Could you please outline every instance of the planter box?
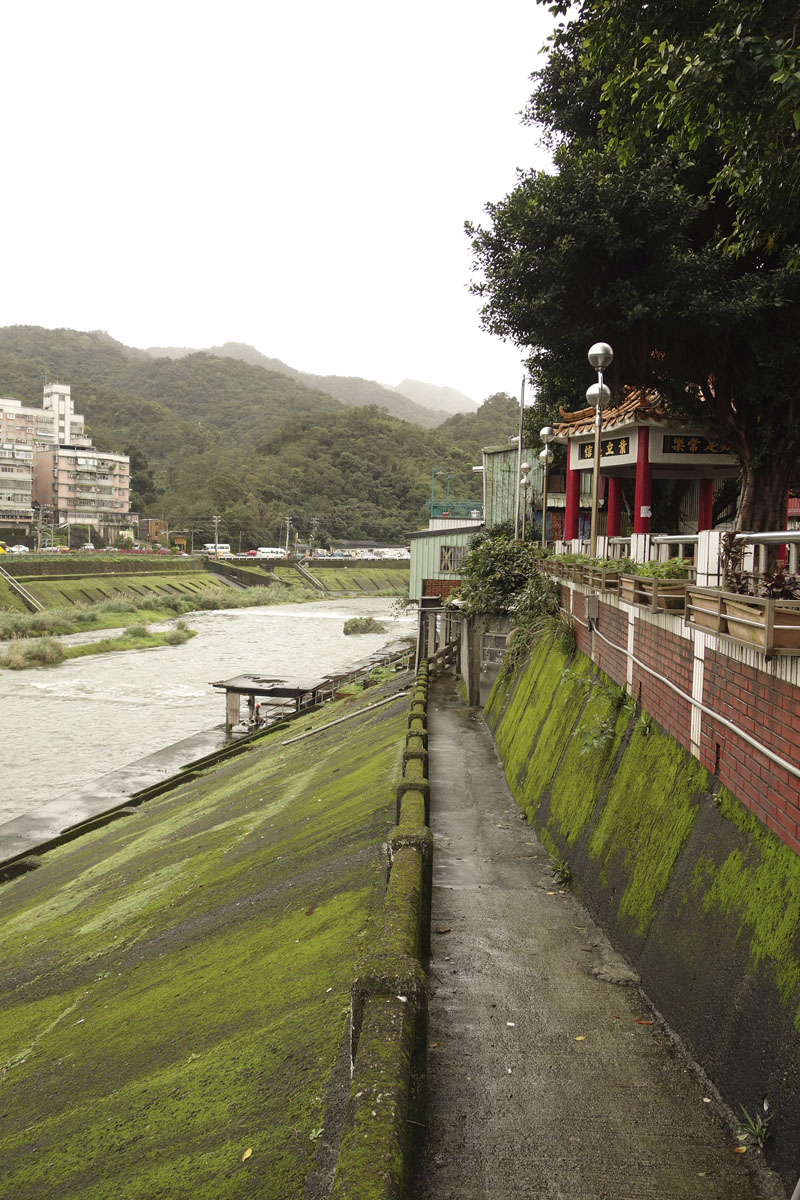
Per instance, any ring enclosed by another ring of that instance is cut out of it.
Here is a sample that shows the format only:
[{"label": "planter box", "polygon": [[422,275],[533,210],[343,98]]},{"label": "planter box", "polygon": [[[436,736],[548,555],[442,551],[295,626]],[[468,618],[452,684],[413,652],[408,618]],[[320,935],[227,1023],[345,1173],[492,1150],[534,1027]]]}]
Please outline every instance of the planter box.
[{"label": "planter box", "polygon": [[715,589],[699,591],[690,588],[687,593],[688,601],[686,615],[687,623],[714,633],[723,634],[727,633],[727,623],[725,617],[725,603],[722,593]]},{"label": "planter box", "polygon": [[687,580],[621,574],[619,578],[619,595],[621,600],[638,605],[649,607],[656,611],[667,611],[681,614],[685,610]]},{"label": "planter box", "polygon": [[781,650],[800,651],[800,601],[780,601],[741,597],[735,599],[727,596],[725,600],[728,634],[738,640],[758,646],[768,651],[772,649]]},{"label": "planter box", "polygon": [[587,585],[601,591],[617,591],[619,586],[620,570],[611,568],[596,568],[588,567],[583,570],[583,582]]},{"label": "planter box", "polygon": [[690,605],[686,619],[687,623],[742,644],[759,648],[768,656],[774,653],[787,654],[800,654],[800,600],[777,600],[741,595],[714,588],[692,588],[688,592]]}]

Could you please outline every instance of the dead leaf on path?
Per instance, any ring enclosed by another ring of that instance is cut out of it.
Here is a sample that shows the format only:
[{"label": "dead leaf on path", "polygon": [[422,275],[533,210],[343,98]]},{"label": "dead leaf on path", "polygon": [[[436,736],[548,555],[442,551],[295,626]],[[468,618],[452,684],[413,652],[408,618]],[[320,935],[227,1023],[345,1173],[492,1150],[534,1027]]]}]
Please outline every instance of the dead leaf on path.
[{"label": "dead leaf on path", "polygon": [[747,1147],[742,1145],[743,1146],[733,1147],[733,1153],[738,1154],[743,1154],[747,1152]]},{"label": "dead leaf on path", "polygon": [[441,1046],[441,1042],[436,1041],[438,1042],[430,1042],[428,1043],[428,1047],[429,1049],[436,1048]]},{"label": "dead leaf on path", "polygon": [[587,1035],[577,1035],[574,1040],[577,1041],[583,1041],[587,1040]]},{"label": "dead leaf on path", "polygon": [[243,1154],[241,1160],[243,1162],[247,1160],[252,1154],[252,1148],[247,1148]]},{"label": "dead leaf on path", "polygon": [[635,1023],[642,1025],[646,1025],[650,1026],[654,1024],[653,1020],[635,1019]]},{"label": "dead leaf on path", "polygon": [[450,932],[452,927],[436,927],[435,930],[436,934],[445,934]]}]

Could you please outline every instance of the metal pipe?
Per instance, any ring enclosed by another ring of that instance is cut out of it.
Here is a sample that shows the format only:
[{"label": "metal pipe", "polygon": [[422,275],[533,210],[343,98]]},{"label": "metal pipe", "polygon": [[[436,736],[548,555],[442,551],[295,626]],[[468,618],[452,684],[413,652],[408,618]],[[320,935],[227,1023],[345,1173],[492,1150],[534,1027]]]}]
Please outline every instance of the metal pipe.
[{"label": "metal pipe", "polygon": [[567,610],[562,608],[566,615],[594,633],[611,648],[624,655],[645,672],[662,682],[680,697],[692,706],[730,730],[776,765],[800,779],[800,767],[778,755],[727,719],[686,693],[666,677],[648,666],[640,660],[626,647],[619,646],[612,642],[601,633],[593,619],[586,622]]},{"label": "metal pipe", "polygon": [[410,694],[411,689],[405,689],[390,697],[366,706],[333,721],[293,738],[280,742],[283,746],[303,740],[371,710],[375,709],[402,697]]}]

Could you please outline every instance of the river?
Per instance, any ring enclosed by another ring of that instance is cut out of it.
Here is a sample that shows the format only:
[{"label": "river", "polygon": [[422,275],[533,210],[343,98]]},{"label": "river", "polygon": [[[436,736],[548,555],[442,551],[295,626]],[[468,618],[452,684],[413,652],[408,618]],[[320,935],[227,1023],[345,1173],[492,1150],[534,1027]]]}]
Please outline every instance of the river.
[{"label": "river", "polygon": [[[318,677],[339,672],[415,631],[415,618],[397,615],[393,599],[363,598],[187,614],[185,621],[198,635],[182,645],[90,656],[68,661],[56,667],[0,672],[0,703],[2,707],[2,787],[0,791],[0,823],[11,820],[124,765],[200,731],[225,723],[225,694],[214,690],[210,683],[253,671],[286,679]],[[345,636],[343,623],[353,616],[372,616],[382,621],[387,633]]]}]

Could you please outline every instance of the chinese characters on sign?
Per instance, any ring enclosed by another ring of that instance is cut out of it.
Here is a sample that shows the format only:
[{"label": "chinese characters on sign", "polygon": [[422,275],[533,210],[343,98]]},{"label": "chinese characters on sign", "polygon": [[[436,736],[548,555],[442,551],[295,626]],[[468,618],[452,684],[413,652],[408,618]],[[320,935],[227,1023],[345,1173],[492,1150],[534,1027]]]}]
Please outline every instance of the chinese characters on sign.
[{"label": "chinese characters on sign", "polygon": [[[629,437],[617,437],[619,438],[605,439],[601,440],[601,458],[613,457],[627,455],[629,452]],[[581,460],[592,460],[594,456],[594,446],[592,442],[588,442],[580,446],[580,456]]]},{"label": "chinese characters on sign", "polygon": [[664,435],[662,447],[664,453],[688,455],[699,454],[707,455],[712,454],[730,454],[730,449],[725,445],[717,441],[700,436],[674,435]]}]

